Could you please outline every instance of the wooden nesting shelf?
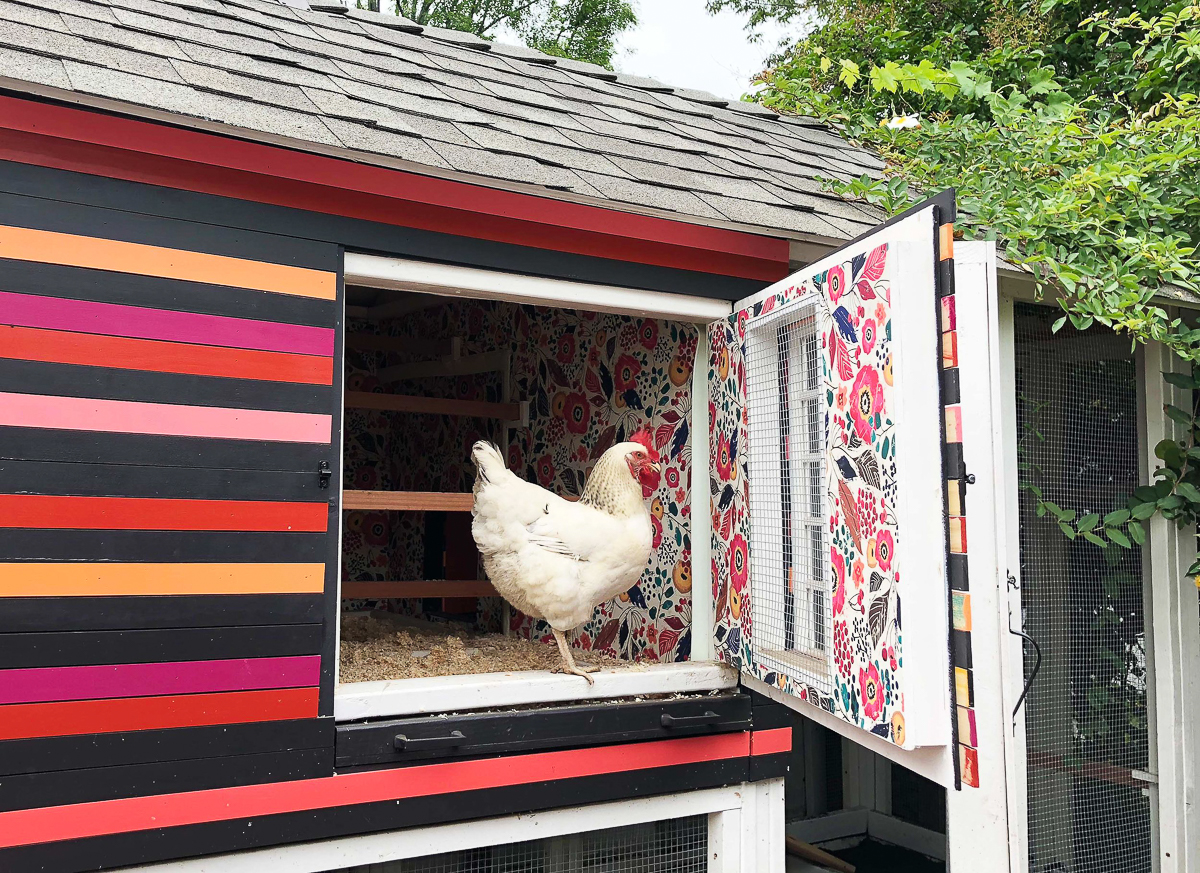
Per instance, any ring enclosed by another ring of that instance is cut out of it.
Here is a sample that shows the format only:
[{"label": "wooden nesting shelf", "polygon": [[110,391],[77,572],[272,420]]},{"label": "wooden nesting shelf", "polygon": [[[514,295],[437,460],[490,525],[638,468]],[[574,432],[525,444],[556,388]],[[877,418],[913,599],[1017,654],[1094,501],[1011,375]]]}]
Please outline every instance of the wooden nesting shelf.
[{"label": "wooden nesting shelf", "polygon": [[471,512],[473,508],[474,494],[467,493],[385,491],[343,490],[342,508],[346,510],[417,511]]},{"label": "wooden nesting shelf", "polygon": [[356,391],[346,391],[344,403],[347,408],[368,409],[385,411],[456,416],[466,416],[511,421],[519,420],[522,415],[521,405],[517,403],[504,403],[453,399]]},{"label": "wooden nesting shelf", "polygon": [[413,581],[346,581],[341,584],[341,599],[392,599],[434,597],[448,598],[459,597],[494,597],[499,595],[487,580],[415,580]]}]

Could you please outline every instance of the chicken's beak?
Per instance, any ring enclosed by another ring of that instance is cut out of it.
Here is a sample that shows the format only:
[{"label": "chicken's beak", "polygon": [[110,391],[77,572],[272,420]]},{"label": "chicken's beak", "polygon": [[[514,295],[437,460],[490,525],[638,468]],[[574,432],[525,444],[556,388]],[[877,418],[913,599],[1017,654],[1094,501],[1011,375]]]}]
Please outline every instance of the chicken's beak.
[{"label": "chicken's beak", "polygon": [[661,463],[654,462],[649,465],[649,467],[653,472],[660,475],[662,471],[662,467]]}]

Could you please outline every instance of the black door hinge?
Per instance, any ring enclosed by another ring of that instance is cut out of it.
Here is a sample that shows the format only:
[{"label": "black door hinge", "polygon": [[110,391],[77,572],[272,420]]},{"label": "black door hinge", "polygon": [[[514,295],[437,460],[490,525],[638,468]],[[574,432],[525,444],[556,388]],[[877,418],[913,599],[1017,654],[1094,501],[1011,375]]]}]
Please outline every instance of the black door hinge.
[{"label": "black door hinge", "polygon": [[332,476],[331,464],[324,460],[319,462],[318,466],[319,486],[320,490],[329,488]]}]

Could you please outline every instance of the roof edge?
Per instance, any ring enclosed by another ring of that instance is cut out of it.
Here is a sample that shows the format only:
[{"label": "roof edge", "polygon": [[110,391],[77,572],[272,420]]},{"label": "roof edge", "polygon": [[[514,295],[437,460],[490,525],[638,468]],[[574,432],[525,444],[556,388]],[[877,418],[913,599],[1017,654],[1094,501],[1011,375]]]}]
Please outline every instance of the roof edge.
[{"label": "roof edge", "polygon": [[17,97],[31,97],[115,115],[311,154],[351,161],[365,165],[402,171],[428,177],[623,213],[676,222],[699,227],[737,232],[795,242],[834,247],[844,244],[844,240],[772,227],[712,219],[620,201],[598,198],[516,182],[440,168],[379,154],[324,145],[192,116],[188,116],[78,92],[0,76],[0,95],[6,92]]}]

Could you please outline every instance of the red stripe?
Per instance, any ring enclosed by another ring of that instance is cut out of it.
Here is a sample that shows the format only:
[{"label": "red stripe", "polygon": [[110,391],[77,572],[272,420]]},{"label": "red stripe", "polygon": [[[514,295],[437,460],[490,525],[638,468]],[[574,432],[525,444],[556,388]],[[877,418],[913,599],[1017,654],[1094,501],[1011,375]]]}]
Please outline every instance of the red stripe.
[{"label": "red stripe", "polygon": [[751,756],[790,752],[792,748],[792,727],[784,727],[773,729],[756,731],[752,732],[750,742],[750,752]]},{"label": "red stripe", "polygon": [[0,357],[5,358],[146,371],[325,385],[333,384],[333,359],[329,357],[290,354],[98,335],[0,325]]},{"label": "red stripe", "polygon": [[[283,689],[133,698],[23,704],[0,706],[0,740],[76,735],[311,718],[317,717],[318,688]],[[0,846],[4,845],[4,827],[0,824]]]},{"label": "red stripe", "polygon": [[539,248],[766,281],[782,278],[788,271],[789,244],[787,240],[506,191],[97,113],[12,98],[0,98],[0,158],[290,207]]},{"label": "red stripe", "polygon": [[214,531],[277,531],[326,532],[328,520],[328,503],[210,500],[32,495],[0,495],[0,528]]},{"label": "red stripe", "polygon": [[296,781],[78,804],[67,806],[0,813],[0,848],[202,823],[443,794],[746,757],[749,749],[749,734],[744,732],[718,735],[399,768]]}]

